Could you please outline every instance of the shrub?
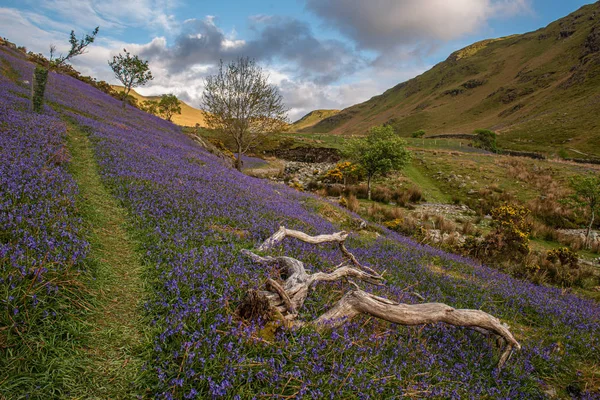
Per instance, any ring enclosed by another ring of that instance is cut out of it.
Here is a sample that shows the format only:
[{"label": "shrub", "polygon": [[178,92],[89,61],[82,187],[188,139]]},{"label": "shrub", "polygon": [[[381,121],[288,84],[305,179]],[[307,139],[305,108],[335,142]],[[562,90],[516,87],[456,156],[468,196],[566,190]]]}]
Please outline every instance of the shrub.
[{"label": "shrub", "polygon": [[324,175],[323,179],[326,181],[336,183],[343,183],[345,186],[352,181],[360,179],[361,171],[358,165],[354,164],[350,162],[346,161],[337,163],[335,167],[327,171]]},{"label": "shrub", "polygon": [[375,201],[387,204],[392,201],[392,196],[393,194],[391,190],[386,187],[374,187],[372,193],[372,200]]},{"label": "shrub", "polygon": [[473,235],[475,231],[475,228],[472,222],[471,221],[468,221],[464,222],[461,229],[461,233],[464,235]]},{"label": "shrub", "polygon": [[421,190],[417,187],[408,187],[407,191],[409,195],[409,201],[413,203],[415,203],[419,202],[423,200],[423,195]]},{"label": "shrub", "polygon": [[504,205],[491,210],[493,231],[485,237],[483,241],[470,241],[466,243],[465,250],[468,254],[480,258],[490,258],[491,260],[502,261],[523,262],[525,258],[530,252],[529,245],[529,235],[531,231],[531,225],[528,219],[529,211],[521,206]]},{"label": "shrub", "polygon": [[442,215],[438,215],[435,219],[435,225],[441,232],[442,233],[452,233],[456,231],[456,225],[451,221],[447,219],[443,216]]},{"label": "shrub", "polygon": [[556,263],[557,261],[560,262],[561,266],[567,266],[574,269],[578,268],[578,259],[577,254],[568,248],[563,247],[561,248],[555,249],[547,252],[546,259],[551,262]]},{"label": "shrub", "polygon": [[492,152],[497,153],[498,151],[496,141],[496,133],[492,131],[484,129],[478,129],[473,132],[477,135],[475,139],[475,146]]},{"label": "shrub", "polygon": [[423,130],[419,130],[417,131],[412,133],[411,136],[414,138],[420,138],[422,137],[427,133]]},{"label": "shrub", "polygon": [[33,111],[37,112],[41,112],[43,107],[44,101],[44,97],[48,75],[49,70],[45,68],[38,65],[34,70],[32,92],[32,105]]},{"label": "shrub", "polygon": [[350,195],[347,199],[347,209],[353,212],[358,212],[360,204],[358,200],[354,195]]}]

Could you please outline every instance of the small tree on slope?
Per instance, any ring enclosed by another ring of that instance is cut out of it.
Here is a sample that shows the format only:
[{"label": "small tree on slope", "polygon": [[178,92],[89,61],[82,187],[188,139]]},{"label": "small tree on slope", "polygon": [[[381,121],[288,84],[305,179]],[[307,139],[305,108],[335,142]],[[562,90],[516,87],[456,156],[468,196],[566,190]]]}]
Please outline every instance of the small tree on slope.
[{"label": "small tree on slope", "polygon": [[56,70],[67,61],[78,55],[84,54],[87,46],[94,42],[95,38],[100,28],[96,27],[90,35],[85,35],[84,39],[78,40],[73,29],[71,32],[69,42],[71,46],[68,54],[53,58],[57,48],[53,45],[50,46],[50,58],[47,66],[36,66],[33,77],[32,84],[32,94],[31,98],[32,104],[32,109],[36,112],[41,112],[43,107],[45,91],[49,70]]},{"label": "small tree on slope", "polygon": [[268,77],[254,61],[247,58],[241,58],[225,66],[221,60],[218,74],[206,78],[202,102],[208,127],[229,136],[235,141],[237,153],[236,168],[241,171],[241,155],[248,151],[261,135],[276,132],[284,129],[286,122],[286,109],[277,87],[268,83]]},{"label": "small tree on slope", "polygon": [[172,121],[172,116],[175,114],[181,114],[181,109],[180,102],[174,94],[166,94],[161,97],[160,103],[159,101],[158,106],[158,112],[168,121]]},{"label": "small tree on slope", "polygon": [[594,223],[596,214],[600,214],[600,175],[575,176],[571,181],[571,186],[574,190],[573,194],[567,198],[566,202],[572,206],[579,208],[583,208],[589,210],[589,220],[586,232],[586,246],[590,246],[590,233]]},{"label": "small tree on slope", "polygon": [[123,49],[124,53],[114,56],[112,61],[107,61],[113,71],[116,78],[123,84],[124,88],[122,94],[122,105],[124,109],[126,105],[126,100],[132,88],[145,85],[148,82],[153,79],[153,77],[148,65],[148,61],[143,61],[136,55],[132,55],[125,49]]},{"label": "small tree on slope", "polygon": [[351,140],[347,145],[345,149],[346,155],[363,169],[367,177],[368,199],[371,200],[371,179],[378,174],[383,175],[394,170],[401,170],[411,159],[411,153],[405,148],[406,142],[398,137],[391,126],[378,126],[370,129],[368,137]]}]

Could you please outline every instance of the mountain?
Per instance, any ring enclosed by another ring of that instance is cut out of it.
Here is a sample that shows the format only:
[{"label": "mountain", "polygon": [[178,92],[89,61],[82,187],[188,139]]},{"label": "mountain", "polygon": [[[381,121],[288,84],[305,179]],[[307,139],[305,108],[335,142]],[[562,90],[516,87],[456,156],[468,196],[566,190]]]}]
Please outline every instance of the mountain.
[{"label": "mountain", "polygon": [[[181,115],[175,114],[172,118],[173,122],[178,125],[185,126],[195,126],[197,122],[202,127],[206,126],[204,115],[204,111],[195,108],[180,100],[181,110]],[[143,96],[132,89],[129,94],[137,100],[140,104],[144,101],[149,100],[160,101],[160,96]],[[122,92],[124,87],[112,84],[112,88],[118,92]]]},{"label": "mountain", "polygon": [[302,132],[311,131],[313,130],[309,129],[313,127],[324,119],[334,116],[340,112],[340,110],[331,110],[323,109],[319,110],[315,110],[307,114],[297,121],[290,126],[293,131]]},{"label": "mountain", "polygon": [[487,128],[498,132],[501,146],[514,149],[550,153],[561,151],[576,156],[587,155],[600,156],[600,123],[597,116],[600,112],[600,94],[597,89],[600,84],[600,2],[583,7],[570,15],[534,32],[495,39],[481,41],[451,54],[448,58],[420,76],[398,85],[363,103],[352,106],[315,124],[311,130],[339,134],[353,134],[365,132],[371,126],[385,123],[393,125],[404,136],[422,128],[429,134],[456,133],[469,133],[478,128]]}]

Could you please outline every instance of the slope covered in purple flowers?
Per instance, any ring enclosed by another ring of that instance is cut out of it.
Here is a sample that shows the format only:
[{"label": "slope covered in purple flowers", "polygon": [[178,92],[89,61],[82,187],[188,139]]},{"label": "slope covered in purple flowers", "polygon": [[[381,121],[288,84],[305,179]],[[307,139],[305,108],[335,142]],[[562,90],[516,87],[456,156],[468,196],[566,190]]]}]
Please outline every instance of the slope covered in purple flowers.
[{"label": "slope covered in purple flowers", "polygon": [[[32,115],[27,108],[27,87],[0,75],[1,193],[2,211],[0,215],[1,313],[17,315],[10,294],[19,281],[31,276],[41,266],[50,265],[65,269],[77,264],[85,254],[86,243],[77,232],[78,221],[71,207],[76,190],[61,163],[52,161],[64,140],[64,118],[81,126],[90,136],[105,184],[130,213],[131,221],[141,242],[147,277],[151,284],[145,309],[149,319],[148,331],[152,333],[151,356],[145,361],[145,385],[139,392],[156,398],[400,398],[544,398],[544,390],[555,389],[564,397],[595,398],[599,386],[589,385],[600,362],[600,305],[556,289],[525,283],[478,264],[419,244],[378,227],[372,228],[380,233],[354,234],[348,245],[357,257],[379,271],[386,271],[388,287],[366,289],[400,302],[419,303],[414,291],[431,302],[443,302],[455,307],[481,309],[508,322],[523,347],[500,373],[494,370],[499,353],[490,342],[474,331],[446,326],[404,327],[363,318],[324,335],[309,329],[258,334],[259,327],[246,325],[235,318],[235,308],[247,289],[259,287],[269,273],[240,256],[239,249],[254,247],[282,225],[315,234],[334,232],[342,227],[321,216],[344,213],[309,195],[237,173],[220,163],[169,123],[131,108],[123,112],[118,101],[83,83],[66,76],[50,74],[48,89],[49,106],[43,115]],[[277,252],[302,259],[312,271],[327,270],[342,261],[336,247],[316,247],[289,240]],[[321,314],[350,287],[344,283],[320,286],[309,298],[301,317],[307,321]],[[0,61],[10,64],[25,79],[31,76],[32,66],[10,54],[0,51]],[[49,275],[41,273],[35,279],[52,294]],[[26,307],[35,309],[32,297]]]}]

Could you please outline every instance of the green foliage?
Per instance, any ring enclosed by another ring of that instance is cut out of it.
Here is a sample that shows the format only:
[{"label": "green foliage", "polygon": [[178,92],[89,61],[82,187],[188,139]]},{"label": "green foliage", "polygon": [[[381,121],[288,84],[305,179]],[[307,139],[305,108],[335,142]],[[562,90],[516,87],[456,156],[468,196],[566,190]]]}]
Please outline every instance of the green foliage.
[{"label": "green foliage", "polygon": [[531,224],[528,220],[529,210],[519,205],[505,205],[491,209],[492,223],[493,231],[489,234],[480,242],[474,239],[468,240],[465,244],[465,250],[471,255],[483,260],[489,260],[523,262],[525,257],[529,254],[530,250],[529,245],[529,235],[531,231]]},{"label": "green foliage", "polygon": [[349,178],[355,180],[360,178],[360,169],[358,165],[346,161],[337,163],[335,167],[327,171],[324,176],[325,180],[336,183],[341,182],[346,186]]},{"label": "green foliage", "polygon": [[576,176],[571,179],[571,187],[575,192],[568,197],[567,197],[564,202],[576,209],[582,210],[586,210],[589,216],[586,235],[586,245],[589,245],[589,235],[594,223],[596,214],[600,212],[600,175],[592,174],[584,176]]},{"label": "green foliage", "polygon": [[426,132],[423,130],[419,130],[417,131],[412,133],[411,136],[411,137],[416,138],[420,138],[424,136]]},{"label": "green foliage", "polygon": [[406,142],[394,134],[393,127],[389,126],[378,126],[371,128],[367,137],[355,139],[349,141],[344,151],[346,156],[355,163],[359,165],[367,177],[368,183],[368,198],[371,199],[371,179],[376,175],[384,175],[391,171],[401,169],[411,161],[411,153],[405,148]]},{"label": "green foliage", "polygon": [[56,68],[60,67],[63,63],[71,59],[72,57],[83,54],[85,53],[85,49],[89,44],[93,43],[99,31],[99,27],[97,27],[93,30],[91,35],[86,34],[84,38],[78,40],[73,29],[71,32],[69,42],[71,47],[68,53],[64,56],[62,55],[57,58],[53,60],[53,57],[56,50],[55,46],[53,44],[50,48],[50,68]]},{"label": "green foliage", "polygon": [[559,157],[563,159],[568,159],[569,157],[569,153],[563,148],[561,148],[558,153]]},{"label": "green foliage", "polygon": [[547,260],[554,263],[559,262],[563,266],[567,266],[571,268],[578,268],[578,257],[576,253],[566,247],[562,247],[557,249],[551,250],[547,252],[546,257]]},{"label": "green foliage", "polygon": [[489,130],[483,129],[478,129],[473,132],[477,135],[474,141],[477,148],[478,147],[490,151],[497,154],[498,150],[496,140],[497,136],[495,132]]},{"label": "green foliage", "polygon": [[137,55],[132,55],[125,49],[123,49],[124,54],[119,54],[113,57],[112,61],[107,62],[114,73],[115,78],[119,80],[123,85],[124,87],[122,95],[123,107],[125,107],[127,96],[132,88],[145,85],[148,82],[153,79],[152,73],[149,69],[148,61],[141,60]]},{"label": "green foliage", "polygon": [[181,109],[180,102],[174,94],[166,94],[161,96],[161,100],[158,104],[158,110],[161,115],[168,121],[172,121],[172,116],[175,114],[181,114]]},{"label": "green foliage", "polygon": [[159,115],[159,101],[153,100],[144,100],[141,106],[141,109],[146,112],[155,115]]},{"label": "green foliage", "polygon": [[34,71],[32,91],[32,103],[33,111],[38,112],[38,113],[42,111],[44,102],[44,95],[49,71],[45,68],[38,65]]},{"label": "green foliage", "polygon": [[43,107],[45,90],[49,69],[57,69],[68,60],[75,56],[83,54],[87,46],[93,42],[100,28],[96,26],[91,35],[86,35],[84,38],[78,41],[73,30],[71,31],[69,40],[71,48],[66,56],[62,55],[55,59],[54,58],[54,54],[57,48],[53,45],[50,46],[50,59],[47,66],[37,66],[34,71],[32,91],[32,109],[36,112],[41,112]]}]

